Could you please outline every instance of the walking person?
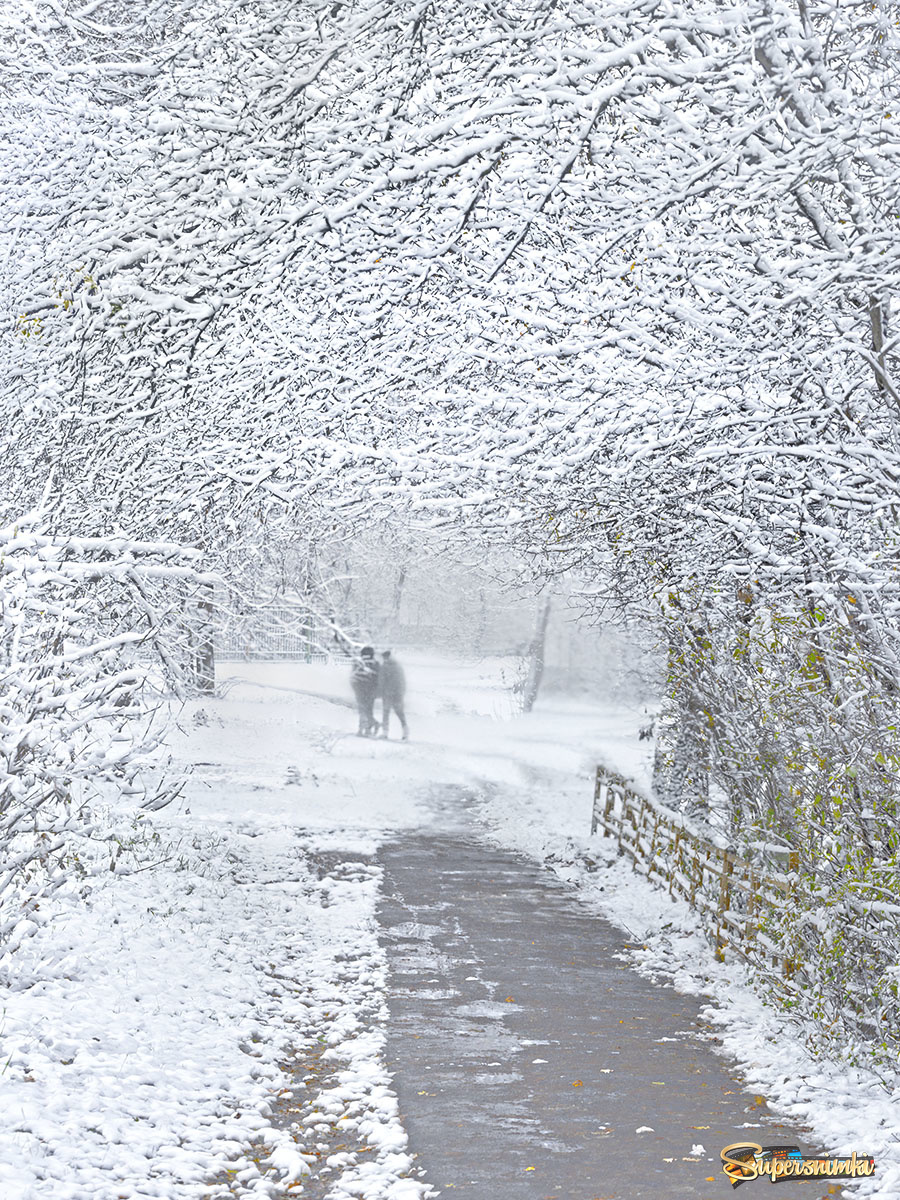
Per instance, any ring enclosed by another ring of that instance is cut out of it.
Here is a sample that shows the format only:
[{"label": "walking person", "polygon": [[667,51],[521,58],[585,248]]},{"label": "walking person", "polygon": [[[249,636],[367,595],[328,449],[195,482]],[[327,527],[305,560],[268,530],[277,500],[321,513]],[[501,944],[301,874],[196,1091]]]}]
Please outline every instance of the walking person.
[{"label": "walking person", "polygon": [[351,683],[356,701],[359,719],[358,736],[372,736],[378,731],[378,724],[374,716],[374,703],[379,691],[379,664],[375,658],[375,652],[373,646],[363,646],[359,655],[354,661],[351,672]]},{"label": "walking person", "polygon": [[403,740],[408,740],[408,727],[405,714],[404,702],[405,690],[405,676],[401,665],[393,658],[390,650],[385,650],[382,654],[382,662],[380,666],[380,693],[382,697],[382,722],[381,737],[388,737],[390,716],[392,711],[396,713],[401,723]]}]

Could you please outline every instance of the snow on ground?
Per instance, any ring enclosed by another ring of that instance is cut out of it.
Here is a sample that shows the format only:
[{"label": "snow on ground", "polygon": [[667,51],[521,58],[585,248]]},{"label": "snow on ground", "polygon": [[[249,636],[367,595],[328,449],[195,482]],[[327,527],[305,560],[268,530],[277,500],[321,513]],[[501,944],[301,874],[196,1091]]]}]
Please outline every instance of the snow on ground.
[{"label": "snow on ground", "polygon": [[329,1198],[417,1200],[428,1192],[418,1178],[383,1061],[386,965],[375,922],[381,871],[370,859],[385,837],[429,822],[428,791],[453,782],[477,789],[485,837],[544,861],[578,888],[585,901],[630,932],[637,968],[714,999],[708,1015],[751,1084],[831,1150],[873,1152],[878,1164],[876,1178],[858,1186],[857,1195],[900,1196],[900,1154],[893,1139],[897,1098],[862,1071],[812,1061],[785,1020],[757,1000],[738,969],[717,964],[687,907],[635,876],[589,833],[593,767],[599,760],[646,785],[651,748],[635,736],[647,719],[641,708],[545,696],[533,715],[515,716],[508,665],[409,657],[411,743],[358,739],[343,665],[220,664],[223,696],[185,704],[172,742],[173,770],[186,773],[180,802],[139,823],[122,813],[109,818],[136,874],[99,876],[87,903],[62,897],[13,963],[0,1026],[0,1113],[7,1134],[0,1144],[0,1196],[18,1200],[114,1200],[156,1196],[171,1200],[300,1194],[308,1170],[330,1182]]}]

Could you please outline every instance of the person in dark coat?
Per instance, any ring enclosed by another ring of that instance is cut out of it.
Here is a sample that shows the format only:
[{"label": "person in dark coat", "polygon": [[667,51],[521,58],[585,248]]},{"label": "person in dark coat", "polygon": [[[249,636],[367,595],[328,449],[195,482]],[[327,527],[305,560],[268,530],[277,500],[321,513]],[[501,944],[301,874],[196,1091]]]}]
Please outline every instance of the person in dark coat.
[{"label": "person in dark coat", "polygon": [[382,722],[381,737],[388,737],[389,721],[392,710],[396,713],[401,723],[403,740],[408,740],[408,727],[405,715],[404,701],[405,691],[405,677],[402,667],[393,658],[390,649],[382,653],[382,662],[380,668],[380,693],[382,697]]},{"label": "person in dark coat", "polygon": [[358,736],[372,736],[378,731],[378,724],[374,716],[374,703],[379,691],[379,664],[375,658],[375,652],[373,646],[364,646],[353,663],[351,671],[351,684],[356,700],[359,718]]}]

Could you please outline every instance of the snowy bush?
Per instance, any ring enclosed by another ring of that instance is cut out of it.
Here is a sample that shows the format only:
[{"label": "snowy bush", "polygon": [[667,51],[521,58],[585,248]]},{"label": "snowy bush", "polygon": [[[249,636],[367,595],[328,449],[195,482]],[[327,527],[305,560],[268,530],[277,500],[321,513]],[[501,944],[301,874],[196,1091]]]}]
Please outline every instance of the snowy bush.
[{"label": "snowy bush", "polygon": [[[154,697],[147,687],[147,666],[138,666],[132,651],[155,628],[124,628],[124,613],[137,625],[137,603],[153,580],[191,576],[190,557],[172,547],[111,540],[53,538],[41,532],[41,521],[34,516],[0,531],[0,851],[0,961],[8,964],[8,954],[44,919],[44,903],[59,887],[79,886],[92,871],[119,867],[119,854],[97,842],[91,804],[107,786],[140,802],[160,803],[163,796],[146,797],[137,775],[159,743],[153,715]],[[110,634],[111,623],[121,627]]]},{"label": "snowy bush", "polygon": [[[839,609],[822,603],[790,606],[786,598],[770,606],[746,586],[714,605],[686,604],[670,593],[662,604],[669,653],[668,694],[657,752],[657,790],[672,805],[703,821],[764,872],[796,864],[791,901],[766,919],[762,929],[790,970],[773,990],[789,1009],[809,1019],[816,1043],[841,1046],[856,1058],[871,1056],[896,1063],[900,1010],[897,964],[900,959],[900,834],[896,823],[900,796],[900,698],[867,656],[852,602]],[[759,964],[763,986],[771,987],[770,965],[764,957]]]}]

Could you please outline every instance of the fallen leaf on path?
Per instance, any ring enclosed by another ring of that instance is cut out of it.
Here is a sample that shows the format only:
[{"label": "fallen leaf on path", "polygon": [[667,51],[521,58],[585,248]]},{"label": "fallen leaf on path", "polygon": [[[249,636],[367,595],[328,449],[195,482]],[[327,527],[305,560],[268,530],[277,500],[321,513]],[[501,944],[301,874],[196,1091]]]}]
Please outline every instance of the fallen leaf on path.
[{"label": "fallen leaf on path", "polygon": [[582,1087],[584,1083],[580,1080],[574,1080],[572,1086],[575,1087]]}]

